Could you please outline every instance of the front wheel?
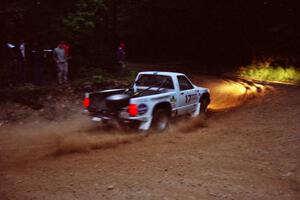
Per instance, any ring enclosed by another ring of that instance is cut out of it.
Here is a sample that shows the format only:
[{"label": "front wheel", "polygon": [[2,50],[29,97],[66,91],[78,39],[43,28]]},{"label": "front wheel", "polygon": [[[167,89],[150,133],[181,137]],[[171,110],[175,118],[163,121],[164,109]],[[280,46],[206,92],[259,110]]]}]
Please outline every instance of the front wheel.
[{"label": "front wheel", "polygon": [[200,113],[204,113],[207,112],[207,108],[210,102],[209,98],[205,97],[199,102],[201,103],[200,108]]},{"label": "front wheel", "polygon": [[169,115],[167,111],[163,109],[159,109],[155,111],[153,115],[153,119],[151,127],[152,130],[156,132],[162,132],[166,130],[169,126]]}]

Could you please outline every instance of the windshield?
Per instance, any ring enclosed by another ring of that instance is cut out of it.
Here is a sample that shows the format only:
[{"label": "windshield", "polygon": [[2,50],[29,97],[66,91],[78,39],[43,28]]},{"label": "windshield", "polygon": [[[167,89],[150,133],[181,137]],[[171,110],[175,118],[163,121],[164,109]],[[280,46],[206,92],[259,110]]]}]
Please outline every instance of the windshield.
[{"label": "windshield", "polygon": [[157,75],[147,74],[144,74],[140,75],[137,82],[136,81],[136,86],[145,87],[158,87],[170,89],[174,89],[174,87],[172,79],[170,76]]}]

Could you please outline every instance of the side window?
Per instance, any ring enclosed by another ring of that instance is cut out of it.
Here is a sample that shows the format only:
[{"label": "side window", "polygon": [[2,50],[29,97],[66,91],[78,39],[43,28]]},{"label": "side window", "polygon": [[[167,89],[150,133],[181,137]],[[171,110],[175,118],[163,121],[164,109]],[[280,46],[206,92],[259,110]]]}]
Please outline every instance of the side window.
[{"label": "side window", "polygon": [[174,89],[173,81],[171,77],[170,76],[158,75],[147,74],[143,74],[138,77],[136,82],[134,83],[138,86],[152,87],[156,87],[161,86],[159,87],[170,89]]},{"label": "side window", "polygon": [[171,77],[167,77],[167,79],[164,85],[162,86],[168,89],[174,89],[173,81]]},{"label": "side window", "polygon": [[193,89],[193,87],[189,80],[184,76],[177,76],[179,84],[180,90],[186,90]]}]

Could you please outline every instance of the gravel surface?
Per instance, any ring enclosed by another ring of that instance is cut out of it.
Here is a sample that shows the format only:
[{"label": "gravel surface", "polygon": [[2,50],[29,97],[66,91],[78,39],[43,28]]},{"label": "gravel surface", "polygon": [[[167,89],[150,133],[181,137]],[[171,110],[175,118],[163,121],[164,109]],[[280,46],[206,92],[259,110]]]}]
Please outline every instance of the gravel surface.
[{"label": "gravel surface", "polygon": [[147,137],[142,136],[135,133],[123,133],[119,131],[93,125],[78,106],[78,112],[72,116],[65,119],[52,121],[38,120],[27,122],[23,124],[17,123],[0,125],[0,199],[18,199],[22,200],[31,199],[114,199],[121,200],[160,199],[164,200],[221,199],[269,200],[300,199],[300,87],[274,85],[270,86],[234,80],[195,76],[191,78],[197,83],[210,87],[212,94],[212,103],[207,117],[193,120],[180,120],[172,124],[168,132],[161,134],[153,134]]}]

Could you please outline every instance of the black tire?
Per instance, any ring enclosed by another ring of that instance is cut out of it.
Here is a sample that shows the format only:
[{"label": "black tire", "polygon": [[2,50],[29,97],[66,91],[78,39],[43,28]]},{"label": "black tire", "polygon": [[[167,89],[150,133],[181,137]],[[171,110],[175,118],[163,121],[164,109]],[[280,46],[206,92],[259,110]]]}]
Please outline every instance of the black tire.
[{"label": "black tire", "polygon": [[151,131],[157,132],[159,133],[165,131],[169,126],[169,121],[170,117],[168,112],[164,109],[158,108],[160,109],[155,110],[153,114],[153,120],[151,126]]},{"label": "black tire", "polygon": [[209,97],[203,97],[200,101],[201,105],[200,106],[200,113],[206,113],[207,112],[207,108],[210,102]]}]

